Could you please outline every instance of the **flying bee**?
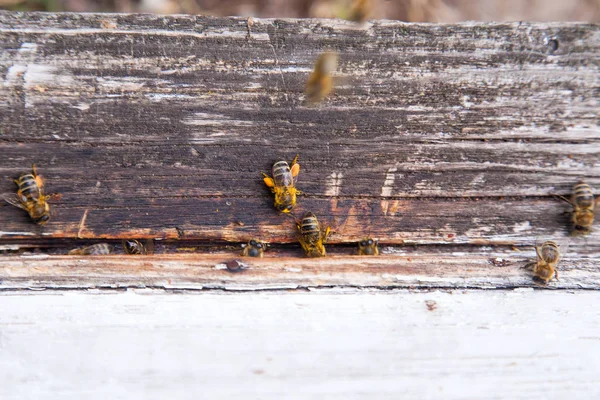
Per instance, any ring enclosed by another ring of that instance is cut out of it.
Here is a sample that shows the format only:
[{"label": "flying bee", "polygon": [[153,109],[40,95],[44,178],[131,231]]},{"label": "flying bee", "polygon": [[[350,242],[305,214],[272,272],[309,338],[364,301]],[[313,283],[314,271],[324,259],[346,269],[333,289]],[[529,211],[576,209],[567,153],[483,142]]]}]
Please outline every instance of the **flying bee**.
[{"label": "flying bee", "polygon": [[371,14],[373,7],[373,0],[354,0],[351,7],[349,15],[347,19],[354,22],[363,23],[368,19]]},{"label": "flying bee", "polygon": [[573,208],[572,216],[571,218],[573,226],[572,235],[576,236],[581,235],[587,235],[593,230],[591,229],[594,219],[595,210],[598,205],[600,198],[595,199],[591,188],[589,185],[583,182],[580,182],[575,185],[570,200],[562,196],[556,196],[569,203]]},{"label": "flying bee", "polygon": [[378,242],[370,238],[365,238],[367,239],[362,240],[358,243],[359,247],[358,252],[359,255],[379,255],[378,244]]},{"label": "flying bee", "polygon": [[266,243],[260,241],[256,239],[251,239],[248,243],[244,248],[242,252],[242,256],[256,257],[263,258],[264,251],[266,247]]},{"label": "flying bee", "polygon": [[26,173],[22,174],[14,181],[18,187],[17,193],[11,198],[6,198],[5,201],[12,205],[27,211],[32,220],[39,225],[44,225],[50,220],[50,210],[47,198],[44,193],[44,183],[41,177],[37,173],[35,163],[32,167],[32,173]]},{"label": "flying bee", "polygon": [[542,245],[536,243],[535,249],[537,257],[536,261],[525,266],[528,267],[533,267],[533,271],[534,277],[546,283],[554,277],[558,280],[558,272],[557,267],[563,253],[566,253],[566,245],[564,244],[559,245],[556,241],[548,240],[540,244]]},{"label": "flying bee", "polygon": [[126,254],[135,255],[142,255],[153,254],[154,250],[154,242],[151,238],[142,243],[137,240],[123,240],[122,242],[123,248]]},{"label": "flying bee", "polygon": [[307,102],[310,104],[318,103],[324,100],[330,93],[333,87],[333,78],[331,74],[335,71],[337,67],[338,57],[337,53],[331,52],[325,52],[320,55],[315,63],[313,71],[309,77],[307,82],[305,91]]},{"label": "flying bee", "polygon": [[311,212],[307,212],[301,221],[296,222],[299,235],[299,241],[305,253],[309,257],[322,257],[326,255],[326,251],[324,245],[326,242],[330,233],[330,228],[329,226],[323,231],[320,226],[316,216]]},{"label": "flying bee", "polygon": [[264,178],[264,182],[271,190],[274,194],[274,204],[275,208],[284,213],[289,213],[296,203],[296,197],[300,192],[295,186],[300,169],[300,166],[297,162],[299,156],[297,154],[289,166],[286,161],[278,161],[273,164],[272,171],[273,178],[268,176],[269,175],[263,173]]},{"label": "flying bee", "polygon": [[81,248],[79,248],[69,251],[68,255],[105,255],[109,254],[111,250],[111,246],[106,243],[99,243]]}]

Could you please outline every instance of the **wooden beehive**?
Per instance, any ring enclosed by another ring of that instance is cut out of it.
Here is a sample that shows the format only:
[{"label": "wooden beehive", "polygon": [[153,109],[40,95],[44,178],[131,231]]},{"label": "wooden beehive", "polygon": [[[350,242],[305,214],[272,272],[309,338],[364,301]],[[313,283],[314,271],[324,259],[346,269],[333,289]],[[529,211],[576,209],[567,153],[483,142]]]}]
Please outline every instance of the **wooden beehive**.
[{"label": "wooden beehive", "polygon": [[[14,193],[13,179],[36,163],[49,192],[61,195],[52,201],[52,220],[42,228],[31,223],[26,213],[5,203],[0,208],[0,291],[135,288],[172,290],[377,289],[491,289],[546,288],[575,290],[578,306],[598,297],[578,290],[600,288],[598,229],[586,238],[573,238],[560,267],[560,280],[538,285],[523,265],[535,259],[533,244],[540,238],[566,239],[569,233],[569,206],[553,195],[567,195],[580,179],[600,189],[600,132],[598,126],[600,31],[597,25],[574,23],[471,23],[444,25],[379,21],[360,26],[337,20],[304,20],[98,14],[0,13],[0,101],[0,193]],[[306,259],[297,243],[294,219],[276,212],[261,176],[278,159],[290,160],[298,153],[301,166],[298,185],[303,192],[293,213],[298,217],[309,210],[333,230],[326,259]],[[335,93],[320,105],[306,106],[303,87],[318,54],[335,50],[340,56]],[[125,239],[155,239],[156,255],[125,257],[119,243]],[[74,247],[103,241],[115,245],[115,255],[91,257],[65,255]],[[272,244],[264,259],[240,258],[241,245],[255,236]],[[335,295],[309,305],[318,320],[341,320],[331,302],[341,300]],[[506,301],[498,306],[508,314],[517,301],[498,293],[475,293],[469,299],[491,307],[499,297]],[[381,257],[356,257],[356,242],[368,236],[380,240]],[[423,312],[436,311],[436,302],[461,307],[449,294],[420,295],[411,298],[430,301]],[[396,309],[381,299],[368,299],[364,308],[385,319]],[[217,296],[205,301],[183,296],[176,301],[215,306],[222,301],[231,306],[237,300]],[[590,328],[548,318],[566,334]],[[538,291],[519,293],[519,304],[531,304]],[[244,270],[233,274],[225,265],[238,259]],[[579,309],[570,320],[589,321],[588,311]],[[464,323],[477,329],[483,310]],[[548,349],[551,339],[535,342],[529,337],[536,349]],[[7,318],[14,318],[12,300],[5,302]],[[290,304],[290,326],[295,326],[297,310]],[[552,309],[567,313],[568,307],[559,300]],[[173,315],[163,314],[165,324],[178,324]],[[477,374],[481,366],[470,364],[465,373]],[[266,367],[256,367],[248,376],[261,375]],[[461,336],[446,325],[439,332]],[[218,337],[216,321],[208,337]],[[542,356],[535,365],[550,368]],[[264,334],[275,326],[261,325]],[[346,378],[354,373],[342,368]]]}]

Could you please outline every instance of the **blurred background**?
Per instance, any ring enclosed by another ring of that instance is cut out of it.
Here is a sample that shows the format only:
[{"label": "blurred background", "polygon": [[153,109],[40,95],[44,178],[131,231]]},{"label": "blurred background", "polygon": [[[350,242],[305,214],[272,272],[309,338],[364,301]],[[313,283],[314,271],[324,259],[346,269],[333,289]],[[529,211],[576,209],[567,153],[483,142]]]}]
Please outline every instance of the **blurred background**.
[{"label": "blurred background", "polygon": [[[62,11],[85,12],[143,12],[165,14],[179,13],[224,16],[295,18],[317,17],[326,18],[345,18],[354,0],[0,0],[0,8],[15,11]],[[369,19],[390,19],[414,22],[456,22],[468,20],[489,21],[517,21],[521,20],[536,21],[585,21],[596,22],[600,20],[600,0],[370,0],[362,2],[369,11]]]}]

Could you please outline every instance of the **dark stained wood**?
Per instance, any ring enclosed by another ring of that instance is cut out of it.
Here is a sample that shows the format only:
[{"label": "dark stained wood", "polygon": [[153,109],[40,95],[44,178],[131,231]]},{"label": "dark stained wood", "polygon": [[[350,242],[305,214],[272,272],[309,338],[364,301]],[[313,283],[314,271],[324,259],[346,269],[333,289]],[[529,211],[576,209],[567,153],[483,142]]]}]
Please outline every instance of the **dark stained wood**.
[{"label": "dark stained wood", "polygon": [[[566,193],[580,178],[600,189],[600,133],[598,127],[600,28],[589,24],[484,24],[432,25],[379,21],[361,28],[339,20],[255,20],[250,29],[245,19],[195,16],[24,14],[0,12],[0,155],[0,194],[15,190],[11,179],[36,162],[49,190],[63,196],[53,202],[53,220],[42,229],[30,223],[25,213],[6,204],[0,205],[0,241],[63,239],[106,239],[154,237],[162,239],[241,243],[254,236],[276,243],[294,242],[294,221],[273,211],[272,198],[260,179],[274,161],[300,155],[301,170],[297,187],[304,191],[295,213],[311,210],[335,231],[331,244],[351,243],[369,234],[390,245],[531,244],[540,236],[559,237],[567,235],[569,206],[551,196]],[[315,107],[303,106],[304,83],[318,54],[326,49],[340,52],[337,90],[329,100]],[[571,240],[571,251],[582,256],[598,254],[600,234],[596,231],[589,238]]]}]

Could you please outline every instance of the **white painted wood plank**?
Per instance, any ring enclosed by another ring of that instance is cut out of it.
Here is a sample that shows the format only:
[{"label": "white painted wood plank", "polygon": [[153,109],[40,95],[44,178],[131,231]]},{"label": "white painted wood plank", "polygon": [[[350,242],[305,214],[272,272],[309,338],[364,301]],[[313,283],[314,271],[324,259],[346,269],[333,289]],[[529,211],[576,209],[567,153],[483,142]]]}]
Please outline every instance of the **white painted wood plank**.
[{"label": "white painted wood plank", "polygon": [[[217,292],[173,295],[158,291],[99,292],[39,292],[34,295],[21,292],[3,292],[0,296],[0,398],[5,400],[26,399],[166,399],[185,398],[308,399],[383,399],[595,399],[600,395],[600,385],[597,372],[600,368],[599,291],[537,291],[521,289],[513,291],[383,292],[251,293],[233,296]],[[426,301],[435,301],[434,311],[427,308]]]}]

